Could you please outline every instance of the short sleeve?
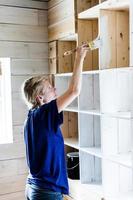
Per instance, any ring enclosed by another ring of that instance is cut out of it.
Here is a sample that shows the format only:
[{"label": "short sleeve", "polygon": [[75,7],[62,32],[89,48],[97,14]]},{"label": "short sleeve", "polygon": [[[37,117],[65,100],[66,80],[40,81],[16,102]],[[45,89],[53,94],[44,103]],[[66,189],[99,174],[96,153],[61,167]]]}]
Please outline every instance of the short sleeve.
[{"label": "short sleeve", "polygon": [[54,130],[56,132],[58,128],[63,122],[63,112],[58,113],[57,102],[56,98],[55,100],[54,100],[47,104],[45,104],[42,106],[40,108],[41,122],[42,120],[44,124],[45,122],[46,127],[50,130]]}]

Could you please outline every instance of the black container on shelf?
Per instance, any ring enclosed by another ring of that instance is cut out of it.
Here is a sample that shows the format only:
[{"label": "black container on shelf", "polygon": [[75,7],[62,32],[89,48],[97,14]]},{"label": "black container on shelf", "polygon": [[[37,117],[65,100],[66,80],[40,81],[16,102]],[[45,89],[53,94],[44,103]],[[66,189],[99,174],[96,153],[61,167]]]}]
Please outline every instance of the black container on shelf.
[{"label": "black container on shelf", "polygon": [[79,167],[79,152],[69,152],[71,153],[67,153],[67,166],[68,178],[72,179],[76,179],[78,180],[80,179],[79,170],[80,170]]}]

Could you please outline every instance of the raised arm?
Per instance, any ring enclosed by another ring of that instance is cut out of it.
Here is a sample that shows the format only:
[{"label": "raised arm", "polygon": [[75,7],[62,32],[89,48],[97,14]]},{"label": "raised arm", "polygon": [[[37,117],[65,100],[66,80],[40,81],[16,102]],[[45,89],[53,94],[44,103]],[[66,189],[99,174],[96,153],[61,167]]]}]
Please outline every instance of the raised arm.
[{"label": "raised arm", "polygon": [[77,48],[76,55],[75,59],[73,72],[68,89],[67,88],[67,92],[66,90],[65,93],[57,98],[57,102],[58,112],[60,112],[68,106],[80,93],[81,88],[82,76],[83,62],[87,52],[88,48],[87,49],[86,44],[83,45]]}]

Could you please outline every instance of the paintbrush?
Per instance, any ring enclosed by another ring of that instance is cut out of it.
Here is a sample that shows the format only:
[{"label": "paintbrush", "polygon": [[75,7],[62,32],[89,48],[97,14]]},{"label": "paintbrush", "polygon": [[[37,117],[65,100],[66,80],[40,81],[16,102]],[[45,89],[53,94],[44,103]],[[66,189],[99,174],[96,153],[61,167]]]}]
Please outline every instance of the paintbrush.
[{"label": "paintbrush", "polygon": [[[93,40],[94,41],[89,42],[85,42],[86,46],[87,47],[91,50],[94,50],[100,47],[101,39],[100,41],[100,36],[98,36],[98,37]],[[64,52],[63,56],[67,56],[72,54],[72,53],[76,52],[77,48]]]}]

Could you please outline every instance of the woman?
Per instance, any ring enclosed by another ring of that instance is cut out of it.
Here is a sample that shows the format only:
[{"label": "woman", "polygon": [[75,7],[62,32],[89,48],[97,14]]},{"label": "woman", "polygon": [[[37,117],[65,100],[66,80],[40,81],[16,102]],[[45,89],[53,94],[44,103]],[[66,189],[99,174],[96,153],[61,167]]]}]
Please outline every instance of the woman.
[{"label": "woman", "polygon": [[63,116],[62,111],[79,95],[81,86],[81,74],[83,66],[83,62],[86,55],[88,49],[86,44],[85,44],[77,48],[74,66],[73,74],[70,82],[69,87],[61,96],[57,97],[56,90],[50,83],[50,82],[47,78],[43,76],[39,76],[33,77],[25,81],[23,85],[23,92],[25,101],[30,108],[24,127],[24,134],[26,149],[26,153],[27,161],[29,169],[29,174],[27,179],[26,190],[26,196],[27,200],[63,200],[63,194],[69,194],[69,190],[67,176],[66,163],[65,158],[63,137],[59,126],[63,123]]}]

